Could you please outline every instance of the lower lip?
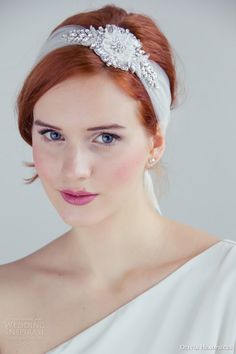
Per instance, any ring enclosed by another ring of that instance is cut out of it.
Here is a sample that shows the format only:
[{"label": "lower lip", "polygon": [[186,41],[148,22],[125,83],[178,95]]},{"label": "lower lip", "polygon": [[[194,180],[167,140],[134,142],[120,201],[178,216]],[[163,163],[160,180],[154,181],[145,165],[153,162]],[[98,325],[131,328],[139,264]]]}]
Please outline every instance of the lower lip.
[{"label": "lower lip", "polygon": [[79,196],[81,197],[75,196],[74,196],[61,192],[60,192],[64,200],[69,203],[75,205],[84,205],[89,203],[96,198],[97,195]]}]

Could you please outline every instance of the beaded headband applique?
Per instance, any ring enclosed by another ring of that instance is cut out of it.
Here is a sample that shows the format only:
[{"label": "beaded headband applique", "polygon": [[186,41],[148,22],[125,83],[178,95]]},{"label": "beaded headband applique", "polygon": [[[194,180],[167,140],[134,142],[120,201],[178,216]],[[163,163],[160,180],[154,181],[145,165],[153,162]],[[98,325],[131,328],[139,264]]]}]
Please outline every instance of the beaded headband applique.
[{"label": "beaded headband applique", "polygon": [[63,38],[67,44],[81,44],[79,45],[87,46],[97,54],[107,66],[112,66],[127,71],[129,70],[145,80],[149,86],[153,87],[154,86],[158,88],[157,74],[148,61],[149,55],[142,49],[142,45],[139,39],[136,38],[129,30],[113,25],[107,24],[105,28],[100,26],[97,30],[91,25],[89,29],[85,28],[79,29],[72,29],[67,33],[62,35],[62,40]]}]

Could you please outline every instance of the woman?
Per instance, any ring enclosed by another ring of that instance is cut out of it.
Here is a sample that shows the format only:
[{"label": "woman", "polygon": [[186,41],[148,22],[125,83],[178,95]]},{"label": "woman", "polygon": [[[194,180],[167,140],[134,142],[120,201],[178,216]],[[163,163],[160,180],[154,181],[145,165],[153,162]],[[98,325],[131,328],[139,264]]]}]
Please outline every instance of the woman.
[{"label": "woman", "polygon": [[[41,50],[34,67],[26,79],[18,98],[19,130],[22,137],[33,148],[33,165],[38,173],[27,182],[31,183],[39,177],[50,201],[70,229],[55,240],[32,254],[0,267],[1,287],[0,301],[1,310],[0,353],[5,354],[19,353],[108,354],[141,354],[193,352],[192,346],[202,346],[197,352],[204,352],[212,345],[211,353],[217,351],[216,346],[223,346],[227,353],[233,353],[236,336],[236,316],[235,299],[236,288],[235,263],[236,248],[233,240],[222,240],[204,231],[174,221],[162,216],[157,200],[153,192],[150,171],[160,165],[165,146],[165,135],[171,109],[176,101],[176,74],[171,48],[165,36],[151,19],[143,15],[130,13],[115,6],[106,6],[98,10],[75,15],[62,22],[52,33]],[[40,319],[43,329],[42,336],[13,337],[7,324],[11,315],[15,319]]]}]

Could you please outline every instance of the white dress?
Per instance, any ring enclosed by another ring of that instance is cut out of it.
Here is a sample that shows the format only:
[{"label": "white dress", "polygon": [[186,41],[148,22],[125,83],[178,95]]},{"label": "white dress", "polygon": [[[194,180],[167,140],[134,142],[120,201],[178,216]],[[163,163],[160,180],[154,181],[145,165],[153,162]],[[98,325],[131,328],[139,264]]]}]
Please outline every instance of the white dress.
[{"label": "white dress", "polygon": [[236,241],[228,239],[223,239],[191,259],[165,278],[147,290],[80,333],[55,347],[45,354],[174,354],[181,353],[195,354],[199,353],[210,354],[236,354]]}]

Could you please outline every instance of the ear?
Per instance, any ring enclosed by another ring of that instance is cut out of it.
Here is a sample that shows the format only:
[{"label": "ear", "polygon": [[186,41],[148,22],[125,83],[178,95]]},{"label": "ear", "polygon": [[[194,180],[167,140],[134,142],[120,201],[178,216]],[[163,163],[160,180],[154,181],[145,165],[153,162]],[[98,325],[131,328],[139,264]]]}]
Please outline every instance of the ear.
[{"label": "ear", "polygon": [[149,158],[152,157],[154,157],[156,161],[159,161],[161,158],[165,150],[165,145],[166,141],[165,138],[158,125],[156,132],[156,134],[150,137],[149,146]]}]

